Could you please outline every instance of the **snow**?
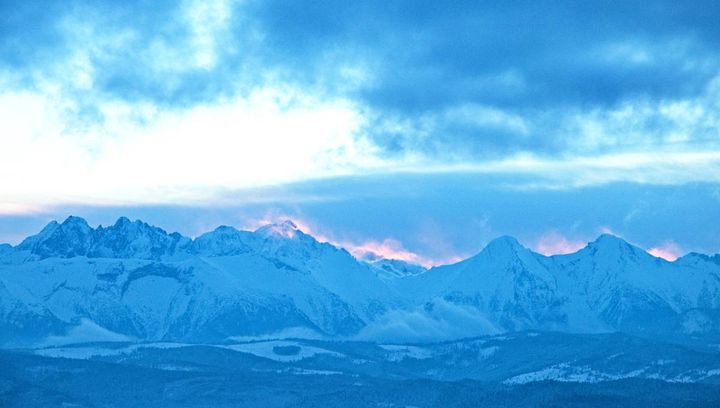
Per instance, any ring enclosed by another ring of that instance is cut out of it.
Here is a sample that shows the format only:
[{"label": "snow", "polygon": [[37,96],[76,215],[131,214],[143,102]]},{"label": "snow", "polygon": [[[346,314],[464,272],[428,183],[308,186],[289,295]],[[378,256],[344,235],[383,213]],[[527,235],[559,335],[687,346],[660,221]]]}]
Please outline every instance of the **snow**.
[{"label": "snow", "polygon": [[404,278],[410,276],[417,275],[425,272],[428,270],[423,266],[400,260],[394,259],[387,259],[382,258],[369,261],[365,261],[373,270],[377,276],[385,281]]},{"label": "snow", "polygon": [[302,375],[342,375],[343,373],[344,372],[329,370],[321,370],[307,369],[293,368],[292,371],[293,374]]},{"label": "snow", "polygon": [[658,360],[647,366],[628,371],[607,372],[599,369],[594,369],[587,365],[574,365],[571,361],[554,365],[536,371],[520,374],[509,378],[504,381],[505,384],[513,385],[544,381],[572,382],[585,383],[593,383],[639,377],[642,378],[653,379],[676,383],[695,383],[720,374],[720,369],[690,369],[678,373],[671,367],[674,361],[664,360]]},{"label": "snow", "polygon": [[547,257],[534,253],[509,236],[492,240],[482,252],[459,263],[426,270],[400,261],[382,260],[369,264],[357,260],[348,253],[302,232],[291,221],[267,225],[253,232],[223,226],[194,240],[124,217],[109,227],[91,228],[82,218],[70,217],[62,223],[53,222],[15,248],[3,247],[0,264],[0,321],[11,326],[0,335],[0,343],[12,343],[20,329],[37,340],[70,341],[70,337],[85,338],[122,338],[146,341],[210,341],[282,338],[348,338],[382,342],[433,341],[525,330],[584,333],[627,332],[720,334],[716,315],[720,305],[720,265],[713,256],[689,255],[671,263],[654,257],[617,237],[605,234],[576,253]]},{"label": "snow", "polygon": [[[320,355],[326,355],[341,358],[345,357],[343,354],[321,348],[304,345],[298,342],[277,340],[273,341],[265,341],[227,345],[222,347],[232,350],[250,354],[276,361],[285,362],[291,362],[298,361]],[[289,348],[287,347],[297,348],[297,353],[289,354],[277,353],[278,348]]]},{"label": "snow", "polygon": [[71,328],[67,334],[60,336],[50,336],[40,342],[39,347],[45,347],[79,343],[100,342],[130,342],[138,339],[111,331],[86,318],[82,318],[78,326]]},{"label": "snow", "polygon": [[228,340],[236,342],[247,342],[269,340],[300,339],[322,339],[327,338],[317,331],[302,327],[289,327],[277,332],[252,336],[230,336]]},{"label": "snow", "polygon": [[587,366],[574,366],[569,363],[561,363],[541,370],[522,374],[506,379],[503,383],[510,385],[526,384],[532,382],[549,381],[568,382],[591,383],[637,377],[641,375],[644,370],[640,369],[621,374],[610,374],[595,370]]},{"label": "snow", "polygon": [[387,357],[388,361],[397,362],[409,358],[420,360],[432,358],[433,354],[432,350],[416,346],[398,345],[380,345],[380,347],[390,352]]},{"label": "snow", "polygon": [[105,357],[112,356],[129,355],[143,348],[164,349],[169,349],[187,347],[191,345],[180,343],[157,342],[159,343],[145,343],[125,345],[119,344],[105,346],[97,345],[80,345],[68,347],[44,347],[34,350],[34,354],[48,357],[59,358],[80,359],[85,360],[97,357]]},{"label": "snow", "polygon": [[[34,351],[35,354],[49,357],[79,359],[88,359],[99,357],[129,355],[141,349],[169,349],[189,347],[193,344],[184,343],[162,342],[140,343],[136,344],[86,345],[61,346],[66,343],[58,342],[56,346],[43,345]],[[320,355],[326,355],[344,359],[343,354],[313,346],[308,346],[298,342],[273,340],[274,341],[263,341],[225,345],[206,345],[213,347],[221,348],[254,355],[260,357],[281,362],[294,362]],[[297,353],[286,354],[278,352],[278,348],[289,348],[287,347],[297,348]],[[128,341],[124,339],[116,339],[114,340],[95,340],[98,341]]]}]

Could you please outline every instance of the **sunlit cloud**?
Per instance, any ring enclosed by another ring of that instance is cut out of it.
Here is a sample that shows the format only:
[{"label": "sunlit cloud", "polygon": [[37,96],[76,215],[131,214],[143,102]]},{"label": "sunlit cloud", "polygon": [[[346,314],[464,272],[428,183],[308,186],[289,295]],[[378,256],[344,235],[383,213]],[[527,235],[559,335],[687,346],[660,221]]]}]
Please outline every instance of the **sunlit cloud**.
[{"label": "sunlit cloud", "polygon": [[429,267],[460,261],[463,257],[457,256],[452,256],[435,259],[427,257],[407,249],[399,240],[391,238],[353,240],[345,238],[338,238],[336,233],[303,218],[297,215],[290,215],[283,212],[270,210],[259,217],[248,217],[241,224],[241,229],[253,230],[269,224],[277,224],[287,220],[291,221],[301,231],[312,236],[320,242],[326,242],[346,250],[359,260],[372,261],[380,259],[394,259]]},{"label": "sunlit cloud", "polygon": [[400,260],[421,265],[428,267],[439,264],[435,261],[424,257],[418,254],[405,249],[401,242],[394,239],[387,238],[381,241],[371,240],[355,244],[346,242],[342,244],[346,249],[358,259],[373,260],[380,258]]},{"label": "sunlit cloud", "polygon": [[684,252],[680,246],[672,240],[668,240],[657,246],[651,248],[647,250],[648,253],[656,257],[662,258],[668,261],[674,261],[678,258],[684,254]]},{"label": "sunlit cloud", "polygon": [[[177,202],[181,200],[209,202],[228,189],[247,188],[355,173],[360,169],[370,169],[384,165],[374,148],[358,131],[364,117],[349,102],[340,100],[318,100],[291,88],[266,88],[257,90],[246,97],[191,108],[159,111],[152,106],[136,106],[118,101],[101,101],[98,105],[106,120],[101,124],[83,127],[64,121],[62,108],[47,96],[29,92],[0,94],[0,107],[8,118],[0,123],[0,134],[7,135],[0,156],[0,182],[3,187],[3,206],[35,205],[48,202],[121,203]],[[13,177],[21,169],[22,177]]]},{"label": "sunlit cloud", "polygon": [[585,247],[587,243],[580,240],[574,240],[566,237],[555,231],[551,231],[542,235],[531,247],[535,251],[547,256],[573,253]]}]

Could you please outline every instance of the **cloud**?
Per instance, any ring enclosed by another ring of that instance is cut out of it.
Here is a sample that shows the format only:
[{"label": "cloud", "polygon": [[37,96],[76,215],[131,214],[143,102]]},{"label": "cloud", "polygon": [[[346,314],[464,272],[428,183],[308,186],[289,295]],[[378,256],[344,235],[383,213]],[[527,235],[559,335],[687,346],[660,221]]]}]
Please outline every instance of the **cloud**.
[{"label": "cloud", "polygon": [[410,263],[421,265],[428,268],[435,266],[457,262],[464,258],[456,255],[448,255],[437,257],[429,257],[407,249],[399,240],[391,238],[378,239],[367,239],[355,240],[339,238],[333,238],[333,234],[314,232],[318,229],[310,227],[309,223],[301,220],[296,222],[294,217],[293,222],[303,231],[313,236],[321,242],[327,242],[345,249],[353,255],[357,259],[369,261],[380,259],[391,259],[404,261]]},{"label": "cloud", "polygon": [[395,239],[389,238],[378,240],[373,239],[355,240],[344,238],[338,238],[336,233],[305,219],[298,215],[290,215],[281,211],[271,210],[265,212],[262,216],[246,218],[242,223],[242,229],[254,230],[262,226],[290,220],[303,232],[312,236],[319,241],[329,243],[337,247],[344,248],[356,258],[362,260],[375,260],[379,258],[400,260],[428,267],[462,260],[458,257],[454,257],[439,259],[428,258],[405,248],[401,242]]},{"label": "cloud", "polygon": [[[510,188],[576,188],[615,182],[674,184],[719,181],[720,143],[715,132],[720,125],[720,49],[717,24],[711,17],[718,7],[715,2],[649,7],[638,4],[619,4],[602,8],[569,2],[551,6],[528,3],[521,6],[456,2],[451,6],[412,2],[388,2],[290,4],[276,1],[189,0],[182,2],[74,2],[70,5],[2,4],[3,28],[0,35],[0,188],[3,192],[0,207],[17,209],[59,204],[218,203],[235,191],[339,176],[408,173],[464,173],[506,175]],[[591,24],[607,27],[601,36],[586,28]],[[382,240],[367,245],[383,246]]]},{"label": "cloud", "polygon": [[129,342],[138,340],[135,338],[111,331],[99,325],[95,322],[86,318],[82,318],[76,326],[70,328],[66,334],[61,336],[50,336],[40,342],[39,346],[45,347],[95,342]]},{"label": "cloud", "polygon": [[48,208],[39,205],[31,204],[26,204],[6,203],[0,202],[0,216],[15,215],[25,215],[38,214],[43,213],[48,211]]},{"label": "cloud", "polygon": [[574,253],[583,248],[588,244],[580,240],[573,240],[566,237],[555,231],[551,231],[544,234],[532,245],[532,249],[539,253],[547,256],[554,255]]},{"label": "cloud", "polygon": [[[318,100],[291,87],[261,88],[247,96],[217,103],[169,110],[158,110],[154,105],[136,105],[114,100],[98,101],[96,107],[105,118],[102,124],[83,126],[68,121],[64,113],[65,100],[37,93],[21,92],[0,94],[0,106],[7,117],[0,125],[0,134],[6,135],[0,155],[1,182],[7,207],[37,204],[51,201],[97,203],[146,203],[211,200],[224,190],[284,183],[312,178],[330,177],[383,166],[384,162],[358,130],[364,118],[349,101]],[[11,176],[21,169],[22,178]]]},{"label": "cloud", "polygon": [[502,331],[487,319],[483,313],[471,307],[457,305],[438,298],[429,303],[433,307],[418,308],[410,310],[392,310],[379,317],[362,329],[356,337],[359,340],[369,341],[409,343],[416,342],[431,342],[440,339],[451,339],[496,334]]},{"label": "cloud", "polygon": [[520,189],[572,189],[621,182],[662,185],[677,185],[698,182],[717,183],[720,179],[720,151],[708,150],[702,151],[674,151],[667,148],[650,152],[625,152],[591,155],[579,155],[562,158],[553,158],[527,153],[509,155],[497,160],[447,162],[425,158],[425,162],[411,156],[396,167],[397,171],[412,173],[468,174],[485,175],[504,178],[506,187]]},{"label": "cloud", "polygon": [[414,153],[456,162],[481,162],[503,157],[525,155],[561,161],[572,157],[597,156],[631,153],[653,152],[657,154],[700,151],[705,152],[720,152],[720,143],[714,131],[720,124],[720,76],[713,76],[691,97],[657,99],[646,95],[634,96],[609,106],[592,104],[564,105],[558,108],[517,110],[486,104],[459,104],[410,116],[384,114],[371,121],[378,144],[393,152]]},{"label": "cloud", "polygon": [[191,33],[191,43],[194,50],[194,62],[197,67],[205,69],[210,69],[217,65],[219,40],[226,36],[229,24],[231,20],[231,0],[195,1],[190,2],[183,13],[189,24]]},{"label": "cloud", "polygon": [[674,261],[685,253],[678,244],[671,240],[663,242],[660,246],[653,247],[647,250],[648,253],[656,257],[662,258],[670,262]]},{"label": "cloud", "polygon": [[387,238],[381,241],[373,240],[364,241],[359,243],[353,243],[345,242],[340,245],[345,248],[358,259],[371,260],[380,258],[391,259],[395,259],[430,267],[444,262],[440,261],[432,260],[408,250],[398,240]]}]

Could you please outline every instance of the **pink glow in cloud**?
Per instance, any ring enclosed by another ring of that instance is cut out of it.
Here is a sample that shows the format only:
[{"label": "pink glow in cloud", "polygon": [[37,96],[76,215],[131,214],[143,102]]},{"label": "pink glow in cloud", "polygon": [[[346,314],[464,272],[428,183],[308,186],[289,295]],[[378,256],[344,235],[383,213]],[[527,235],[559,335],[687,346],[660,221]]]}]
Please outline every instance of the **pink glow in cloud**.
[{"label": "pink glow in cloud", "polygon": [[660,245],[656,247],[653,247],[647,250],[648,253],[656,257],[662,258],[670,262],[674,261],[683,254],[682,249],[674,242],[671,240],[669,240],[664,242]]},{"label": "pink glow in cloud", "polygon": [[[286,221],[290,221],[302,232],[312,236],[320,242],[335,243],[324,234],[320,232],[315,228],[311,226],[311,223],[296,216],[292,216],[287,214],[274,211],[271,211],[258,218],[247,219],[243,224],[243,229],[250,230],[254,230],[272,224],[278,224]],[[287,238],[293,238],[295,235],[288,235]]]},{"label": "pink glow in cloud", "polygon": [[586,246],[586,243],[582,241],[574,240],[569,239],[557,232],[549,232],[540,237],[533,247],[534,250],[546,256],[573,253],[581,249]]},{"label": "pink glow in cloud", "polygon": [[344,247],[357,258],[366,260],[370,260],[378,258],[395,259],[422,265],[428,267],[433,266],[435,262],[422,256],[408,250],[398,241],[393,239],[385,239],[382,241],[371,240],[358,244],[349,243],[347,242],[339,244]]},{"label": "pink glow in cloud", "polygon": [[454,263],[463,259],[463,257],[453,255],[440,258],[429,258],[406,249],[400,241],[388,238],[381,241],[375,240],[369,240],[358,243],[346,241],[327,241],[337,246],[345,248],[349,252],[358,259],[369,260],[380,258],[401,260],[407,262],[421,265],[427,268],[434,266]]},{"label": "pink glow in cloud", "polygon": [[254,230],[265,225],[279,223],[289,219],[303,232],[312,236],[320,242],[326,242],[338,247],[344,248],[358,259],[367,260],[382,258],[400,260],[421,265],[427,267],[456,262],[463,258],[455,256],[450,256],[440,259],[431,259],[406,249],[400,241],[390,238],[379,240],[368,240],[360,242],[335,238],[333,234],[318,227],[313,223],[297,216],[276,212],[267,212],[262,217],[246,220],[243,226],[244,229]]}]

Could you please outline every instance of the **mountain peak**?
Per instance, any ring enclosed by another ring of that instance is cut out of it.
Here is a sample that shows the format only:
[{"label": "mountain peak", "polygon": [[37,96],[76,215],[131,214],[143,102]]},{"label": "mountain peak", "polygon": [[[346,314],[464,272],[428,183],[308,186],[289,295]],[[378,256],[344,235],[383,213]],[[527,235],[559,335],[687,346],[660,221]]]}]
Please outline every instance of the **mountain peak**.
[{"label": "mountain peak", "polygon": [[289,220],[285,220],[280,223],[281,227],[282,226],[294,229],[296,229],[298,228],[296,224],[293,221]]},{"label": "mountain peak", "polygon": [[530,251],[520,244],[516,238],[505,235],[492,240],[476,255],[468,259],[469,260],[484,258],[497,259],[495,260],[504,259],[509,259],[517,257],[521,253]]},{"label": "mountain peak", "polygon": [[[75,226],[83,228],[92,229],[84,218],[76,216],[70,215],[65,219],[61,225],[64,227],[68,227]],[[50,223],[57,223],[54,221]]]},{"label": "mountain peak", "polygon": [[68,257],[76,256],[85,254],[91,243],[94,231],[82,217],[70,216],[60,224],[55,221],[50,222],[38,234],[27,238],[17,247],[22,250],[30,250],[33,254],[42,258],[55,256]]},{"label": "mountain peak", "polygon": [[589,243],[582,251],[589,251],[594,254],[601,254],[604,256],[613,258],[618,257],[622,257],[628,255],[635,258],[640,257],[653,257],[642,249],[629,243],[620,237],[608,233],[600,235],[595,241]]},{"label": "mountain peak", "polygon": [[675,263],[679,265],[688,265],[700,263],[712,263],[720,265],[720,254],[710,255],[703,254],[695,252],[690,252],[685,255],[680,257],[676,259]]},{"label": "mountain peak", "polygon": [[511,236],[504,235],[494,239],[489,242],[483,250],[483,252],[487,250],[494,251],[512,249],[510,250],[522,249],[524,248],[517,239]]},{"label": "mountain peak", "polygon": [[627,242],[618,236],[610,233],[602,233],[602,234],[598,236],[594,242],[621,242],[625,243]]},{"label": "mountain peak", "polygon": [[220,233],[233,233],[239,231],[234,227],[226,225],[220,225],[214,230],[213,231],[213,232]]},{"label": "mountain peak", "polygon": [[122,216],[118,218],[114,225],[116,227],[121,227],[130,224],[131,222],[127,217],[123,216]]},{"label": "mountain peak", "polygon": [[616,248],[631,247],[633,246],[623,239],[613,234],[603,233],[595,240],[589,243],[587,247],[592,247],[598,249],[607,249]]},{"label": "mountain peak", "polygon": [[290,220],[285,220],[279,223],[269,224],[259,228],[254,232],[261,234],[265,236],[271,236],[283,238],[288,238],[292,239],[298,236],[302,232],[298,229],[297,225]]}]

